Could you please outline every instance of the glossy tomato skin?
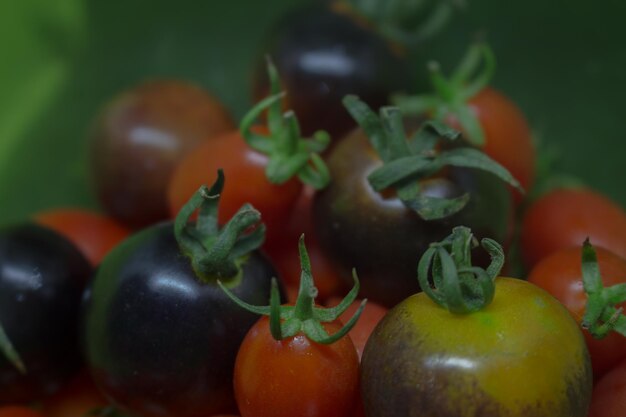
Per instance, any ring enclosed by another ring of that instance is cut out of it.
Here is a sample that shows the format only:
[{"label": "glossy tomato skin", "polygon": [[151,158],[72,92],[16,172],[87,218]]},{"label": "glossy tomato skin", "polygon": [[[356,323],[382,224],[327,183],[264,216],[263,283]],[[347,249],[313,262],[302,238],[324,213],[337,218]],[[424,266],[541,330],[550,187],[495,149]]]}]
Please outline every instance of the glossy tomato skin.
[{"label": "glossy tomato skin", "polygon": [[0,354],[0,404],[23,403],[38,400],[57,391],[77,370],[81,363],[77,335],[79,306],[83,289],[92,272],[92,268],[80,252],[68,241],[57,233],[38,225],[25,223],[0,230],[0,321],[9,339],[20,356],[27,370],[27,374],[21,374],[4,356]]},{"label": "glossy tomato skin", "polygon": [[510,278],[497,278],[495,298],[484,310],[471,314],[454,315],[434,303],[423,293],[411,296],[388,312],[368,340],[361,362],[361,379],[362,393],[368,417],[396,417],[415,416],[444,417],[452,416],[535,417],[586,417],[592,386],[591,366],[582,334],[564,307],[545,291],[524,281]]},{"label": "glossy tomato skin", "polygon": [[356,268],[361,284],[361,296],[390,307],[419,290],[416,275],[417,261],[431,242],[439,241],[448,235],[453,226],[464,225],[471,228],[478,238],[489,237],[506,245],[509,239],[513,213],[511,196],[503,182],[490,174],[468,169],[450,168],[443,176],[431,179],[422,184],[430,195],[458,196],[463,190],[471,193],[471,199],[467,206],[455,215],[437,221],[424,221],[416,213],[405,207],[401,201],[392,195],[386,196],[373,190],[367,180],[367,176],[382,163],[370,146],[361,130],[357,130],[337,144],[326,160],[333,180],[328,187],[317,193],[314,200],[313,217],[318,240],[323,250],[336,264],[347,285],[352,285],[352,268]]},{"label": "glossy tomato skin", "polygon": [[87,258],[93,266],[97,266],[111,249],[129,235],[130,231],[110,218],[98,213],[75,208],[49,210],[36,214],[35,221],[39,224],[43,225],[56,231],[71,241]]},{"label": "glossy tomato skin", "polygon": [[354,127],[355,123],[343,106],[341,101],[346,94],[355,94],[375,109],[388,103],[388,96],[393,92],[407,90],[411,87],[407,61],[403,53],[385,41],[372,30],[346,14],[333,11],[329,5],[315,5],[297,9],[286,15],[277,23],[264,47],[255,71],[253,86],[255,100],[267,96],[269,91],[265,57],[266,53],[273,59],[287,94],[287,108],[294,110],[299,120],[303,133],[307,136],[320,129],[326,130],[337,140]]},{"label": "glossy tomato skin", "polygon": [[[346,417],[355,406],[358,386],[358,358],[353,343],[347,336],[330,345],[322,345],[311,341],[301,333],[281,341],[274,340],[269,329],[269,320],[264,315],[248,332],[238,352],[235,367],[234,386],[241,417],[291,417],[296,416],[319,417]],[[339,321],[323,324],[329,335],[337,332],[342,326]]]},{"label": "glossy tomato skin", "polygon": [[234,128],[234,123],[225,108],[214,98],[197,86],[179,80],[153,80],[138,85],[112,98],[103,108],[95,121],[90,138],[89,148],[92,173],[97,197],[108,214],[130,228],[140,228],[168,218],[168,209],[165,191],[173,169],[184,155],[201,143],[215,136]]},{"label": "glossy tomato skin", "polygon": [[[249,147],[238,131],[233,131],[201,145],[185,158],[181,162],[173,174],[168,186],[168,198],[170,214],[174,216],[202,184],[212,184],[217,177],[217,170],[222,168],[227,179],[227,184],[220,198],[219,221],[223,223],[232,217],[243,204],[250,203],[261,212],[262,219],[267,228],[267,243],[272,242],[279,234],[300,194],[302,186],[296,177],[280,185],[271,183],[264,174],[268,161],[268,157]],[[294,240],[293,246],[297,247]]]},{"label": "glossy tomato skin", "polygon": [[[468,106],[476,116],[483,130],[485,137],[485,143],[481,150],[505,167],[520,183],[526,191],[530,190],[534,180],[536,152],[529,124],[521,110],[507,97],[497,90],[487,86],[468,101]],[[516,201],[520,202],[523,196],[515,191]],[[450,123],[458,128],[458,123],[452,118]]]},{"label": "glossy tomato skin", "polygon": [[[258,317],[236,306],[217,285],[199,283],[188,259],[180,253],[171,223],[162,223],[136,234],[114,249],[101,265],[84,302],[84,321],[82,329],[85,355],[95,382],[114,403],[133,414],[145,416],[205,417],[210,415],[236,411],[232,389],[232,374],[237,350],[247,331]],[[276,275],[271,265],[259,252],[252,252],[244,263],[241,281],[230,289],[239,297],[249,303],[261,305],[269,299],[271,277]]]},{"label": "glossy tomato skin", "polygon": [[[534,284],[546,290],[566,306],[576,321],[581,323],[585,310],[587,297],[583,289],[581,264],[582,260],[581,247],[572,247],[557,251],[541,260],[530,272],[527,279]],[[591,358],[595,380],[621,361],[626,358],[626,337],[614,332],[602,339],[594,339],[587,330],[583,330]],[[626,282],[626,260],[602,248],[596,248],[597,260],[602,276],[603,285],[609,286]],[[626,308],[626,302],[622,307]]]},{"label": "glossy tomato skin", "polygon": [[620,206],[601,194],[593,190],[585,188],[579,189],[557,189],[549,192],[538,199],[529,207],[524,216],[521,234],[521,241],[525,264],[529,269],[542,259],[555,251],[569,247],[580,247],[587,236],[595,247],[603,247],[626,259],[626,214]]}]

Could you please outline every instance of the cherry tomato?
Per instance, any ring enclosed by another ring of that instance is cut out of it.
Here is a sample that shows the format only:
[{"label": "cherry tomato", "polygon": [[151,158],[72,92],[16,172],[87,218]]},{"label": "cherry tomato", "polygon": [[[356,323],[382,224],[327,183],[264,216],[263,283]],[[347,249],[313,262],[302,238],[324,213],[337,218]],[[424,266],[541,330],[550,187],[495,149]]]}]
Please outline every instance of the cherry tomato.
[{"label": "cherry tomato", "polygon": [[182,160],[173,175],[168,187],[168,198],[171,215],[175,215],[200,185],[214,182],[218,168],[223,169],[228,182],[222,194],[219,215],[220,223],[229,218],[245,203],[249,203],[260,211],[268,232],[267,241],[273,241],[275,235],[280,234],[282,228],[301,192],[302,185],[296,177],[280,185],[273,184],[266,178],[265,169],[269,158],[249,147],[238,131],[237,130],[204,143]]},{"label": "cherry tomato", "polygon": [[370,336],[361,361],[361,390],[368,417],[391,416],[482,416],[585,417],[590,399],[592,379],[588,353],[580,330],[565,308],[546,291],[525,281],[500,277],[495,279],[495,296],[492,302],[481,310],[467,314],[454,314],[435,303],[424,293],[413,295],[389,311]]},{"label": "cherry tomato", "polygon": [[[250,330],[241,344],[235,364],[234,383],[237,401],[242,417],[290,417],[297,416],[320,417],[346,417],[353,409],[357,395],[358,379],[358,358],[353,344],[350,338],[344,337],[329,345],[323,345],[311,341],[302,333],[277,342],[270,333],[269,319],[263,316]],[[323,324],[329,334],[337,332],[343,325],[338,321]]]},{"label": "cherry tomato", "polygon": [[92,273],[92,267],[78,249],[58,233],[39,225],[25,223],[6,227],[0,230],[0,322],[8,338],[21,359],[26,372],[22,373],[2,355],[0,355],[0,404],[21,403],[39,400],[59,390],[77,371],[82,361],[79,351],[77,330],[79,319],[79,308],[82,292]]},{"label": "cherry tomato", "polygon": [[[406,89],[411,85],[407,61],[400,48],[395,48],[372,30],[346,14],[333,11],[331,6],[323,4],[300,8],[284,16],[272,31],[261,54],[272,56],[287,92],[288,108],[292,108],[298,117],[303,133],[307,136],[320,129],[328,131],[334,139],[340,139],[356,125],[340,102],[346,94],[357,94],[375,108],[386,104],[391,93]],[[255,72],[253,89],[255,99],[264,97],[269,89],[264,60],[260,59]]]},{"label": "cherry tomato", "polygon": [[129,231],[111,219],[100,214],[81,209],[57,209],[39,213],[35,215],[36,222],[54,230],[69,239],[87,258],[93,266],[98,265],[109,251],[116,245],[129,235]]},{"label": "cherry tomato", "polygon": [[74,377],[69,383],[62,387],[60,391],[41,402],[41,411],[47,417],[86,417],[88,413],[94,410],[106,407],[109,403],[94,384],[93,380],[85,369]]},{"label": "cherry tomato", "polygon": [[[532,269],[528,276],[528,280],[546,290],[566,306],[576,321],[580,323],[584,314],[587,297],[584,291],[582,281],[581,256],[580,246],[559,250],[544,258]],[[603,374],[626,356],[626,337],[614,332],[601,340],[595,339],[584,329],[584,334],[591,357],[595,379]],[[626,283],[626,260],[602,248],[596,248],[597,258],[604,286],[609,286],[620,283]],[[626,303],[622,306],[626,307]]]},{"label": "cherry tomato", "polygon": [[558,250],[573,246],[580,247],[587,236],[595,247],[603,247],[626,259],[626,214],[622,208],[608,198],[593,190],[586,188],[578,189],[556,189],[547,193],[535,201],[528,209],[524,215],[521,232],[521,243],[524,259],[529,270],[543,258]]},{"label": "cherry tomato", "polygon": [[0,417],[48,417],[43,414],[31,408],[23,406],[0,406]]},{"label": "cherry tomato", "polygon": [[613,417],[622,416],[626,407],[626,361],[622,361],[620,364],[612,369],[599,380],[594,387],[590,410],[588,417]]},{"label": "cherry tomato", "polygon": [[178,80],[156,80],[143,83],[117,95],[103,108],[96,121],[90,139],[91,166],[97,195],[106,212],[126,226],[138,228],[166,219],[169,213],[165,191],[173,169],[184,155],[201,143],[234,128],[234,124],[225,108],[214,98],[197,86]]}]

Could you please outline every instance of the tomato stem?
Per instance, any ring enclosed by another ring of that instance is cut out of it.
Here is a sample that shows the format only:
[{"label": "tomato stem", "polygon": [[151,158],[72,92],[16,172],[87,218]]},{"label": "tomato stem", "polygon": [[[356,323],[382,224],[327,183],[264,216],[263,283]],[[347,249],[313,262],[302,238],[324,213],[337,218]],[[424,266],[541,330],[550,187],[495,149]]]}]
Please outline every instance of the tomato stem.
[{"label": "tomato stem", "polygon": [[458,67],[449,78],[444,77],[437,63],[429,63],[428,68],[431,74],[431,81],[434,93],[414,96],[400,95],[392,97],[392,102],[400,108],[406,115],[420,115],[429,114],[440,122],[448,122],[452,119],[458,122],[468,142],[481,148],[485,143],[485,135],[482,127],[476,115],[468,105],[468,101],[487,86],[495,73],[496,63],[494,52],[484,43],[480,42],[471,45]]},{"label": "tomato stem", "polygon": [[582,277],[584,290],[587,295],[587,300],[586,307],[581,326],[589,331],[594,338],[601,339],[607,336],[610,332],[614,331],[626,336],[626,318],[622,313],[623,309],[617,305],[626,301],[626,284],[618,284],[604,288],[595,250],[588,238],[584,242],[582,248]]},{"label": "tomato stem", "polygon": [[[420,259],[418,266],[418,278],[422,291],[437,304],[456,314],[468,314],[482,309],[492,302],[495,292],[495,281],[504,263],[504,254],[501,246],[496,241],[486,238],[481,240],[480,246],[491,256],[491,263],[486,270],[472,265],[471,256],[471,250],[479,245],[468,227],[459,226],[454,228],[452,234],[440,242],[432,243]],[[430,276],[432,272],[432,284]]]},{"label": "tomato stem", "polygon": [[[181,209],[175,219],[174,226],[175,235],[182,253],[190,259],[194,270],[199,279],[206,283],[215,283],[218,279],[231,283],[237,282],[241,274],[241,266],[248,253],[260,247],[265,237],[265,227],[261,222],[260,213],[249,204],[243,205],[231,219],[220,228],[218,224],[218,211],[220,196],[225,182],[223,172],[220,168],[217,174],[217,178],[210,190],[204,184]],[[191,222],[190,218],[197,210],[198,216],[196,222]]]},{"label": "tomato stem", "polygon": [[[292,110],[282,113],[281,102],[285,95],[280,90],[280,82],[276,68],[268,55],[267,65],[270,82],[270,96],[262,100],[251,109],[243,118],[240,125],[241,134],[251,148],[268,156],[268,162],[265,173],[270,182],[278,184],[284,183],[297,175],[300,181],[317,189],[324,188],[330,180],[330,174],[325,164],[318,154],[324,151],[330,142],[330,136],[324,131],[315,132],[312,138],[306,139],[301,137],[301,132],[297,118]],[[268,136],[263,135],[253,132],[252,128],[258,119],[267,109]]]},{"label": "tomato stem", "polygon": [[1,323],[0,324],[0,350],[4,355],[15,367],[21,374],[26,374],[27,372],[26,368],[19,354],[14,347],[7,335]]},{"label": "tomato stem", "polygon": [[355,299],[359,290],[359,282],[355,272],[353,270],[354,284],[352,289],[339,305],[331,308],[316,307],[314,300],[318,293],[317,289],[314,284],[309,257],[304,242],[304,234],[299,239],[299,250],[301,262],[301,278],[298,296],[294,306],[287,305],[279,306],[279,296],[275,279],[273,283],[269,306],[254,306],[247,303],[237,297],[218,280],[218,284],[232,301],[241,307],[254,313],[269,316],[270,331],[275,340],[279,341],[296,335],[301,332],[313,341],[322,344],[331,344],[343,337],[353,328],[367,303],[364,299],[357,311],[345,325],[336,333],[329,335],[324,328],[321,323],[334,321],[344,312]]},{"label": "tomato stem", "polygon": [[368,176],[368,180],[373,189],[380,192],[390,187],[395,189],[398,197],[407,207],[413,210],[425,220],[433,220],[447,217],[463,209],[470,199],[468,193],[451,198],[437,198],[424,195],[421,191],[420,180],[432,176],[446,166],[466,167],[483,170],[491,173],[523,192],[520,184],[504,167],[479,150],[469,147],[453,147],[449,149],[438,144],[453,144],[459,136],[459,132],[438,121],[428,121],[411,137],[407,139],[401,113],[397,107],[383,107],[377,116],[366,103],[355,96],[349,95],[343,99],[344,105],[366,134],[370,143],[383,162],[383,166],[375,170]]}]

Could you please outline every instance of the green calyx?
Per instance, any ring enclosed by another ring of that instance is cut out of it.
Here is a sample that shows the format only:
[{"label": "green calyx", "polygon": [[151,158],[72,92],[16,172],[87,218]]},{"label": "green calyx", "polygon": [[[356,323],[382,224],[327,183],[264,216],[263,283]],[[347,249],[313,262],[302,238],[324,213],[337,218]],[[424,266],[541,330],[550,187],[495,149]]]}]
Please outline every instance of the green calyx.
[{"label": "green calyx", "polygon": [[[241,134],[251,148],[268,156],[268,162],[265,173],[269,181],[276,184],[281,184],[296,176],[304,183],[310,185],[316,189],[324,188],[330,182],[330,175],[328,169],[319,154],[325,150],[330,142],[330,136],[324,131],[318,131],[309,139],[302,138],[297,118],[293,111],[289,110],[283,114],[280,101],[285,96],[280,91],[280,82],[276,68],[268,56],[267,63],[270,82],[271,96],[264,99],[251,109],[243,118],[240,125]],[[267,124],[269,132],[267,136],[254,132],[253,127],[257,120],[267,109]]]},{"label": "green calyx", "polygon": [[309,257],[304,243],[304,236],[300,236],[299,247],[302,271],[298,296],[294,306],[286,305],[280,306],[278,289],[276,279],[272,279],[272,287],[269,306],[257,306],[251,305],[239,299],[230,291],[220,283],[219,284],[228,296],[241,307],[256,314],[270,316],[270,331],[275,340],[279,341],[294,336],[299,333],[303,333],[312,341],[322,344],[332,344],[347,334],[356,323],[367,301],[363,300],[358,310],[344,326],[336,333],[329,335],[321,323],[335,321],[349,306],[355,300],[359,290],[359,282],[355,272],[353,270],[354,285],[350,292],[337,306],[330,308],[324,308],[315,306],[314,300],[319,290],[314,286]]},{"label": "green calyx", "polygon": [[381,35],[386,38],[408,46],[416,45],[432,38],[443,30],[455,12],[465,7],[465,1],[461,0],[340,0],[339,3],[344,4],[359,15],[373,24]]},{"label": "green calyx", "polygon": [[626,301],[626,284],[618,284],[607,287],[603,286],[602,279],[595,250],[587,238],[583,244],[582,253],[582,277],[584,290],[587,295],[587,300],[586,307],[581,326],[589,331],[592,336],[597,339],[602,339],[612,331],[615,331],[626,336],[626,318],[623,314],[623,308],[617,306]]},{"label": "green calyx", "polygon": [[7,360],[13,364],[18,371],[22,374],[26,374],[26,368],[20,356],[14,347],[7,335],[1,323],[0,324],[0,350],[7,359]]},{"label": "green calyx", "polygon": [[464,133],[465,138],[474,146],[481,147],[485,145],[485,134],[477,117],[468,105],[468,101],[488,85],[495,71],[495,57],[491,49],[485,43],[478,43],[471,46],[460,64],[450,78],[445,78],[441,73],[438,63],[430,63],[429,68],[434,89],[433,94],[411,96],[399,95],[393,97],[392,102],[408,115],[422,115],[427,114],[440,122],[444,122],[452,118],[457,120]]},{"label": "green calyx", "polygon": [[459,226],[454,228],[452,234],[440,242],[431,244],[420,259],[418,266],[418,280],[422,291],[437,304],[456,314],[467,314],[478,311],[490,304],[495,294],[495,280],[503,267],[505,258],[501,245],[491,239],[486,238],[481,240],[480,244],[487,252],[491,258],[491,263],[486,270],[472,265],[471,258],[471,250],[479,245],[468,227]]},{"label": "green calyx", "polygon": [[420,180],[432,176],[447,166],[452,166],[479,169],[492,173],[504,181],[523,191],[518,181],[501,165],[479,150],[471,147],[455,147],[447,150],[441,145],[455,143],[460,133],[438,121],[426,122],[412,137],[407,138],[403,124],[402,114],[397,107],[383,107],[377,116],[368,105],[357,97],[348,95],[344,98],[343,103],[352,116],[365,132],[372,146],[383,162],[383,166],[375,170],[368,176],[368,180],[373,189],[380,192],[391,187],[396,190],[397,196],[408,207],[412,209],[425,220],[433,220],[447,217],[461,210],[468,202],[470,197],[467,193],[455,198],[437,198],[428,196],[421,192]]},{"label": "green calyx", "polygon": [[[220,197],[224,184],[224,175],[222,170],[218,170],[217,179],[210,190],[205,186],[201,187],[182,208],[176,217],[174,224],[174,230],[181,252],[190,259],[194,271],[199,279],[205,283],[214,283],[219,280],[226,282],[236,282],[241,276],[241,265],[245,260],[250,252],[260,247],[265,237],[265,227],[261,222],[261,214],[249,204],[244,204],[227,223],[220,227],[218,223],[218,209]],[[197,220],[194,222],[189,219],[197,211]]]}]

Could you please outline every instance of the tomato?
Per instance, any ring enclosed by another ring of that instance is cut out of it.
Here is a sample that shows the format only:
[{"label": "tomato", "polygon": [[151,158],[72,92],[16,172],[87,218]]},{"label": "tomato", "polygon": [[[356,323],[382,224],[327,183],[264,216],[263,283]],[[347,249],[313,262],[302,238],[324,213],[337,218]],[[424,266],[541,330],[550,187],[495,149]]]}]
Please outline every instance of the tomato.
[{"label": "tomato", "polygon": [[[358,379],[358,358],[353,344],[350,338],[344,337],[331,345],[323,345],[310,341],[303,333],[280,341],[274,340],[270,332],[268,318],[262,317],[250,330],[241,345],[236,358],[234,380],[236,397],[242,417],[287,417],[298,416],[321,417],[345,417],[352,410],[357,393]],[[323,325],[330,335],[343,327],[339,321]]]},{"label": "tomato", "polygon": [[424,292],[410,296],[390,310],[376,327],[367,342],[361,361],[361,392],[368,417],[423,415],[434,417],[459,416],[482,416],[585,417],[588,409],[592,386],[592,374],[588,351],[578,325],[559,302],[546,291],[526,281],[499,276],[505,257],[501,245],[491,239],[481,239],[480,244],[492,261],[485,270],[472,264],[472,255],[479,245],[467,227],[454,227],[452,234],[439,242],[433,242],[418,262],[417,277]]},{"label": "tomato", "polygon": [[[579,246],[559,250],[542,259],[529,273],[528,280],[546,290],[566,306],[576,321],[581,323],[586,306],[587,296],[583,288],[581,262],[581,250]],[[590,354],[595,378],[599,377],[621,360],[626,358],[626,337],[614,332],[600,340],[593,338],[588,331],[584,330],[585,337]],[[602,248],[596,248],[597,258],[604,286],[608,286],[626,282],[626,260]],[[626,307],[626,303],[622,306]]]},{"label": "tomato", "polygon": [[594,246],[607,249],[619,256],[626,258],[626,214],[622,208],[605,196],[591,189],[585,188],[577,189],[556,189],[551,191],[534,201],[526,211],[523,219],[521,231],[521,243],[524,260],[529,269],[545,257],[558,250],[573,246],[580,247],[583,241],[588,237]]},{"label": "tomato", "polygon": [[268,160],[267,156],[256,151],[248,146],[237,130],[201,145],[180,162],[169,183],[167,192],[171,216],[175,215],[200,185],[215,182],[217,168],[223,169],[228,179],[228,185],[222,194],[219,216],[220,224],[231,217],[245,203],[250,203],[261,212],[263,220],[268,230],[268,241],[273,241],[276,235],[281,233],[282,225],[288,217],[302,189],[302,184],[295,178],[279,185],[270,182],[265,173]]},{"label": "tomato", "polygon": [[588,417],[614,417],[622,415],[626,406],[626,361],[622,361],[622,363],[612,369],[607,373],[595,384],[592,396],[590,411]]},{"label": "tomato", "polygon": [[361,283],[361,296],[389,308],[420,289],[414,274],[418,259],[430,243],[446,236],[452,226],[463,224],[473,228],[478,237],[488,236],[505,243],[509,241],[513,217],[512,199],[504,183],[492,174],[473,169],[450,167],[438,175],[420,181],[426,195],[437,197],[455,197],[468,192],[471,196],[469,203],[458,213],[439,220],[425,220],[407,206],[393,193],[381,193],[374,190],[368,181],[368,175],[382,165],[380,157],[374,152],[363,130],[355,130],[332,149],[326,160],[333,180],[327,188],[316,193],[313,204],[313,216],[316,234],[323,251],[335,264],[346,285],[350,282],[352,267],[357,269]]},{"label": "tomato", "polygon": [[[259,225],[260,213],[249,206],[244,207],[222,227],[218,227],[217,212],[224,179],[221,173],[212,189],[201,188],[181,211],[175,222],[164,222],[137,233],[112,250],[99,267],[85,300],[82,331],[87,362],[96,383],[116,405],[132,414],[148,417],[200,417],[236,411],[232,388],[232,378],[236,352],[246,333],[256,320],[256,316],[233,305],[216,284],[218,279],[230,286],[232,291],[248,302],[259,303],[269,298],[270,280],[277,274],[268,260],[257,250],[263,239],[263,227]],[[188,222],[195,209],[199,210],[197,221]]]},{"label": "tomato", "polygon": [[61,388],[61,390],[50,397],[43,400],[41,404],[41,411],[47,417],[86,417],[90,411],[106,407],[109,403],[97,388],[87,371],[84,370],[78,374],[68,383]]},{"label": "tomato", "polygon": [[34,409],[28,407],[22,406],[0,406],[0,417],[44,417],[44,415]]},{"label": "tomato", "polygon": [[83,289],[92,273],[92,268],[84,257],[71,243],[56,232],[35,224],[24,223],[0,229],[0,323],[13,347],[23,362],[26,372],[22,374],[0,353],[0,404],[23,403],[38,400],[57,391],[77,370],[81,362],[78,345],[77,333],[79,306]]},{"label": "tomato", "polygon": [[126,226],[133,228],[140,228],[168,218],[169,214],[165,192],[171,173],[181,158],[198,145],[211,138],[234,128],[234,124],[226,109],[213,97],[197,86],[178,80],[154,80],[142,83],[118,94],[105,105],[96,119],[90,138],[89,150],[96,194],[101,204],[109,215]]},{"label": "tomato", "polygon": [[[392,92],[408,89],[410,82],[408,64],[404,53],[390,44],[372,30],[346,14],[334,11],[331,6],[325,4],[298,8],[287,14],[276,24],[262,48],[260,58],[269,55],[275,62],[287,93],[288,107],[294,110],[299,119],[303,133],[307,136],[320,129],[327,130],[335,141],[341,139],[355,124],[340,102],[346,94],[358,94],[375,109],[387,103],[388,97]],[[254,75],[253,88],[255,100],[264,96],[268,93],[268,84],[265,72],[265,61],[259,58]]]},{"label": "tomato", "polygon": [[109,251],[130,234],[128,230],[109,218],[100,214],[82,209],[57,209],[38,213],[34,216],[36,222],[54,230],[63,235],[73,243],[87,258],[93,266],[98,265]]}]

